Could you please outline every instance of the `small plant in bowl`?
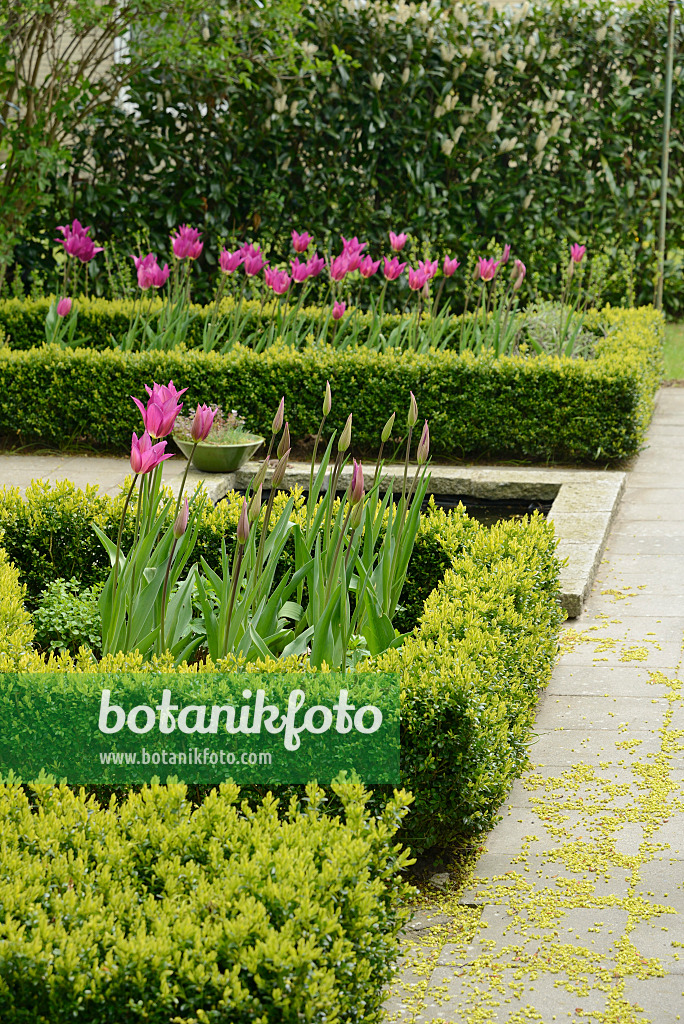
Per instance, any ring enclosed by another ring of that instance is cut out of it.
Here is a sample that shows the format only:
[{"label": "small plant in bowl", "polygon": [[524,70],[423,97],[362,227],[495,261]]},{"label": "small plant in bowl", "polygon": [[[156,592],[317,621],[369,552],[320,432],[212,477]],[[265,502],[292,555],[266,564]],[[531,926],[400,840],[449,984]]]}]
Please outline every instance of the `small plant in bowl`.
[{"label": "small plant in bowl", "polygon": [[194,417],[177,417],[173,432],[173,439],[186,457],[192,461],[196,469],[202,472],[234,472],[255,453],[263,442],[263,437],[244,429],[244,418],[239,416],[235,409],[225,414],[219,405],[212,409],[205,405],[198,407]]}]

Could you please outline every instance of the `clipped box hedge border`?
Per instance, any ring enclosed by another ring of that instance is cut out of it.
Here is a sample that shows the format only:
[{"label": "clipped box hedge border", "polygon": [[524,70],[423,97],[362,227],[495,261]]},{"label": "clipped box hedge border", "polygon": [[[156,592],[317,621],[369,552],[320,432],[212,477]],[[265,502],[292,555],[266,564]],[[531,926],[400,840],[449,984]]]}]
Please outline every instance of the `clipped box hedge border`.
[{"label": "clipped box hedge border", "polygon": [[317,431],[326,379],[333,385],[333,408],[326,427],[339,430],[352,410],[354,415],[353,445],[357,453],[376,450],[381,429],[392,410],[397,410],[401,424],[411,390],[417,397],[420,415],[429,420],[433,456],[445,458],[524,458],[529,460],[598,461],[618,460],[636,454],[642,445],[662,375],[662,315],[650,308],[626,310],[609,308],[589,314],[588,325],[605,325],[610,332],[597,343],[595,358],[587,360],[541,356],[492,357],[442,352],[397,355],[356,349],[337,352],[328,347],[293,350],[276,346],[260,354],[243,349],[224,355],[194,351],[136,353],[43,347],[22,351],[0,349],[0,433],[65,448],[82,439],[100,449],[128,453],[132,430],[140,430],[139,417],[129,396],[143,394],[144,385],[153,379],[189,387],[184,400],[189,408],[202,401],[238,409],[252,429],[267,435],[279,399],[284,393],[291,436],[295,443],[309,440]]},{"label": "clipped box hedge border", "polygon": [[[552,525],[536,515],[528,522],[503,522],[487,530],[461,512],[450,515],[434,508],[422,520],[419,546],[438,579],[443,570],[435,546],[441,549],[449,566],[428,597],[417,626],[400,651],[389,651],[376,661],[379,669],[400,673],[402,710],[402,785],[415,796],[401,837],[420,848],[447,844],[466,834],[478,833],[491,826],[511,784],[528,763],[527,746],[539,690],[548,683],[556,656],[558,627],[564,616],[558,598],[559,565]],[[45,662],[31,649],[32,631],[16,621],[17,594],[24,594],[14,571],[7,577],[0,603],[0,623],[4,606],[15,610],[13,642],[0,658],[0,669],[45,670]],[[25,519],[12,531],[10,519],[18,498],[13,494],[1,524],[21,572],[32,564],[36,538],[29,535],[23,548],[16,543],[24,531]],[[131,657],[100,661],[101,670],[142,665],[142,660]],[[38,531],[45,529],[45,519],[58,531],[61,520],[47,501]],[[234,495],[220,515],[235,523],[242,498]],[[296,659],[266,666],[310,670]],[[72,668],[71,658],[51,660],[52,667]],[[92,671],[90,655],[75,663]],[[377,787],[378,798],[384,802],[390,791]],[[415,568],[414,578],[420,588],[421,572]]]}]

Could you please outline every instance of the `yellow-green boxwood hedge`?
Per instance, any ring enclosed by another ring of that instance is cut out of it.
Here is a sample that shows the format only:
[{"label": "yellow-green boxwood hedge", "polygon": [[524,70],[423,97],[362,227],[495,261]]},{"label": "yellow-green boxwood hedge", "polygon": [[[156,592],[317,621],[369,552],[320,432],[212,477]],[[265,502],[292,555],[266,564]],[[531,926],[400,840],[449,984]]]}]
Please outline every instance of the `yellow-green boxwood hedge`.
[{"label": "yellow-green boxwood hedge", "polygon": [[383,425],[392,410],[398,410],[397,437],[411,390],[416,394],[421,415],[430,421],[432,452],[436,457],[491,457],[535,460],[604,461],[621,459],[637,453],[643,441],[662,374],[662,316],[650,307],[634,310],[608,308],[589,314],[588,325],[605,326],[610,332],[597,343],[594,359],[520,355],[496,359],[491,355],[458,355],[452,351],[400,355],[357,349],[338,352],[328,346],[295,351],[278,345],[260,354],[240,348],[223,356],[196,350],[126,354],[114,349],[0,348],[0,434],[65,447],[82,439],[100,449],[128,452],[132,430],[139,430],[139,416],[129,396],[144,394],[144,385],[153,380],[189,387],[185,400],[189,408],[202,401],[240,410],[253,430],[266,434],[282,394],[293,442],[303,442],[316,433],[326,379],[333,387],[333,408],[327,427],[339,430],[353,411],[355,452],[375,451]]},{"label": "yellow-green boxwood hedge", "polygon": [[[402,783],[416,798],[402,832],[417,848],[446,844],[465,834],[477,833],[491,826],[510,785],[527,763],[527,746],[539,689],[547,684],[557,652],[557,631],[563,615],[558,600],[559,568],[552,525],[537,515],[526,521],[501,522],[491,529],[482,528],[461,510],[451,515],[433,506],[423,518],[405,593],[409,612],[418,625],[399,651],[389,651],[377,661],[378,668],[400,673],[402,709]],[[93,519],[114,523],[113,503],[107,498],[89,514],[93,496],[67,490],[63,509],[50,490],[35,489],[25,501],[14,492],[5,492],[0,499],[2,541],[35,592],[35,561],[48,579],[70,573],[54,552],[79,544]],[[210,561],[216,560],[222,533],[232,536],[242,499],[236,495],[206,515],[197,544]],[[44,661],[30,649],[32,635],[25,630],[0,657],[0,668],[45,669]],[[21,582],[15,571],[6,578],[3,600],[15,609]],[[91,556],[86,546],[84,558],[71,565],[76,576]],[[72,532],[65,532],[63,522],[74,519]],[[69,658],[51,664],[72,667]],[[119,663],[103,661],[102,671]],[[128,658],[124,665],[132,667],[139,663]],[[90,658],[79,663],[92,669]],[[419,601],[411,600],[415,588]]]}]

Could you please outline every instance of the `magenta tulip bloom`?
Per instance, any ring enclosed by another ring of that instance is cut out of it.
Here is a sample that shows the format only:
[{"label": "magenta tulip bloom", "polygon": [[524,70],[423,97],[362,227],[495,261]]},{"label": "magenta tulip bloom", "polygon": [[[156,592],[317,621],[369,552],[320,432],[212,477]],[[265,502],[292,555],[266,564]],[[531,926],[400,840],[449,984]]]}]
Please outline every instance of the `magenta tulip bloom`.
[{"label": "magenta tulip bloom", "polygon": [[489,281],[493,279],[499,266],[499,261],[492,259],[479,258],[477,269],[479,273],[479,278],[484,281]]},{"label": "magenta tulip bloom", "polygon": [[460,264],[457,258],[444,257],[443,272],[445,277],[451,277],[460,265]]},{"label": "magenta tulip bloom", "polygon": [[346,303],[344,302],[336,301],[333,306],[332,316],[335,321],[339,320],[343,317],[346,310]]},{"label": "magenta tulip bloom", "polygon": [[394,257],[391,261],[386,257],[384,259],[383,272],[386,279],[390,281],[398,279],[401,275],[406,267],[406,263],[399,263],[398,257]]},{"label": "magenta tulip bloom", "polygon": [[423,266],[418,269],[409,268],[408,274],[409,286],[412,290],[417,291],[423,288],[429,279],[429,275]]},{"label": "magenta tulip bloom", "polygon": [[360,243],[356,235],[351,239],[347,239],[343,236],[341,236],[343,244],[343,254],[347,260],[347,273],[358,270],[364,257],[363,251],[366,247],[368,243]]},{"label": "magenta tulip bloom", "polygon": [[256,256],[262,254],[259,246],[252,243],[244,243],[238,251],[245,257],[252,256]]},{"label": "magenta tulip bloom", "polygon": [[508,261],[510,257],[511,248],[510,244],[505,244],[503,250],[502,256],[500,261],[501,265],[505,265]]},{"label": "magenta tulip bloom", "polygon": [[333,280],[338,282],[343,280],[349,271],[349,260],[347,255],[345,252],[333,258],[330,265],[330,275]]},{"label": "magenta tulip bloom", "polygon": [[175,520],[173,528],[173,534],[176,539],[180,539],[186,532],[189,518],[189,509],[187,496]]},{"label": "magenta tulip bloom", "polygon": [[316,277],[320,275],[325,266],[325,261],[323,257],[319,257],[317,253],[315,253],[308,261],[307,265],[310,277]]},{"label": "magenta tulip bloom", "polygon": [[242,263],[244,259],[244,255],[239,249],[232,253],[224,248],[221,252],[219,258],[219,265],[222,272],[228,274],[235,272]]},{"label": "magenta tulip bloom", "polygon": [[427,460],[430,444],[428,422],[426,419],[417,451],[417,461],[418,465],[423,465]]},{"label": "magenta tulip bloom", "polygon": [[170,380],[168,386],[164,385],[160,385],[154,382],[152,388],[145,384],[145,389],[149,397],[161,404],[171,398],[177,401],[188,389],[187,387],[179,390],[174,386],[172,380]]},{"label": "magenta tulip bloom", "polygon": [[579,264],[582,260],[585,254],[586,250],[586,246],[577,244],[576,243],[571,246],[571,258],[574,263]]},{"label": "magenta tulip bloom", "polygon": [[299,235],[294,229],[291,233],[293,246],[296,253],[304,253],[314,238],[305,231]]},{"label": "magenta tulip bloom", "polygon": [[364,478],[362,464],[353,459],[353,469],[350,487],[350,504],[354,505],[358,503],[363,495],[364,491]]},{"label": "magenta tulip bloom", "polygon": [[243,262],[243,268],[249,277],[258,275],[267,264],[261,252],[258,250],[254,255],[245,255]]},{"label": "magenta tulip bloom", "polygon": [[165,264],[163,269],[159,267],[155,256],[150,252],[146,257],[138,257],[131,255],[136,267],[138,283],[141,289],[146,290],[152,287],[158,288],[163,286],[168,278],[169,274],[169,269],[168,264]]},{"label": "magenta tulip bloom", "polygon": [[264,272],[266,283],[276,294],[283,295],[288,291],[291,283],[291,279],[287,272],[267,267]]},{"label": "magenta tulip bloom", "polygon": [[206,404],[200,405],[198,404],[191,428],[191,438],[196,443],[204,441],[208,435],[210,433],[217,410],[209,408]]},{"label": "magenta tulip bloom", "polygon": [[153,446],[149,435],[146,431],[139,440],[134,431],[132,437],[130,460],[131,467],[135,474],[145,474],[156,468],[161,462],[172,457],[172,453],[164,454],[167,442],[163,441]]},{"label": "magenta tulip bloom", "polygon": [[298,283],[303,283],[311,276],[309,263],[300,263],[298,257],[295,257],[291,262],[291,271],[293,280]]},{"label": "magenta tulip bloom", "polygon": [[373,261],[371,255],[366,255],[362,260],[358,268],[361,274],[365,278],[369,278],[376,273],[380,265],[380,260]]},{"label": "magenta tulip bloom", "polygon": [[187,225],[181,225],[176,229],[177,234],[172,237],[172,246],[174,255],[180,260],[188,258],[193,259],[197,259],[202,252],[203,244],[200,240],[200,231]]},{"label": "magenta tulip bloom", "polygon": [[71,311],[72,307],[72,299],[66,297],[60,299],[57,305],[57,315],[60,317],[65,317],[69,315]]},{"label": "magenta tulip bloom", "polygon": [[84,263],[89,262],[98,253],[103,251],[103,247],[96,247],[89,235],[91,227],[84,228],[76,218],[71,225],[58,226],[57,230],[61,231],[64,237],[56,240],[62,243],[68,255],[74,256]]},{"label": "magenta tulip bloom", "polygon": [[406,233],[395,234],[394,232],[390,231],[389,236],[391,247],[395,252],[400,252],[406,244],[408,237]]},{"label": "magenta tulip bloom", "polygon": [[424,271],[428,279],[432,279],[436,274],[438,267],[438,261],[424,261],[420,260],[418,264],[419,268]]}]

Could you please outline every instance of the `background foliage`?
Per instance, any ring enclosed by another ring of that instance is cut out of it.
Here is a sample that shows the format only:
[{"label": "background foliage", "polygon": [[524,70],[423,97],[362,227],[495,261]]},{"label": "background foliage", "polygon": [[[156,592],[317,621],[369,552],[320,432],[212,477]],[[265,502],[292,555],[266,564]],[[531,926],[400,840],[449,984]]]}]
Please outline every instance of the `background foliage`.
[{"label": "background foliage", "polygon": [[[276,258],[288,255],[290,228],[308,228],[321,245],[330,236],[358,234],[379,254],[389,229],[410,231],[416,246],[463,255],[469,247],[510,240],[518,256],[531,264],[549,291],[565,267],[564,240],[584,242],[630,267],[639,303],[652,300],[661,137],[667,4],[662,0],[614,5],[611,0],[560,0],[499,10],[485,4],[430,0],[421,4],[319,0],[303,5],[289,46],[282,46],[273,59],[250,64],[249,73],[227,76],[215,56],[222,39],[220,23],[211,17],[194,59],[159,59],[132,79],[125,106],[104,109],[84,126],[73,144],[71,176],[53,180],[53,217],[77,216],[97,226],[98,240],[116,237],[130,245],[144,234],[156,251],[168,249],[169,228],[185,220],[205,231],[204,270],[214,266],[219,239],[252,237],[271,247]],[[681,78],[677,74],[673,98],[668,303],[671,313],[684,309],[680,254],[684,222]],[[22,268],[52,263],[44,221],[33,223],[30,241],[16,251]],[[249,18],[235,18],[232,40],[236,53],[252,53],[266,16],[253,8]],[[624,279],[607,298],[619,304],[625,292]],[[108,288],[101,258],[92,270]],[[680,21],[676,46],[681,55],[684,31]]]}]

